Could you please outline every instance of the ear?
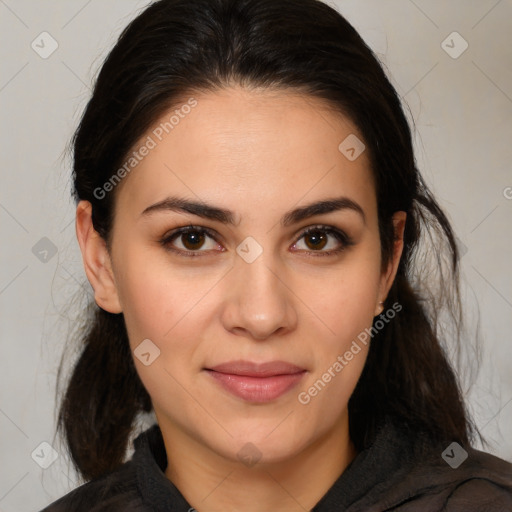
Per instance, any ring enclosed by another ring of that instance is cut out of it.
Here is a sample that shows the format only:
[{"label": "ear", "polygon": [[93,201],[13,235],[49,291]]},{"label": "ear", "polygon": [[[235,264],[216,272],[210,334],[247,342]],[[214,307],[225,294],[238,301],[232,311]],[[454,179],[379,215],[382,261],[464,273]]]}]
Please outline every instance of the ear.
[{"label": "ear", "polygon": [[381,277],[379,295],[379,304],[377,304],[375,315],[381,314],[384,308],[382,304],[385,300],[394,281],[398,268],[403,249],[403,238],[406,220],[406,212],[398,211],[393,214],[392,220],[394,229],[394,240],[391,260],[390,261],[386,270]]},{"label": "ear", "polygon": [[104,240],[93,227],[92,220],[92,206],[90,202],[82,200],[78,204],[76,212],[76,233],[82,255],[85,272],[90,283],[94,290],[95,300],[98,306],[107,311],[113,313],[118,313],[122,312],[111,264],[111,259]]}]

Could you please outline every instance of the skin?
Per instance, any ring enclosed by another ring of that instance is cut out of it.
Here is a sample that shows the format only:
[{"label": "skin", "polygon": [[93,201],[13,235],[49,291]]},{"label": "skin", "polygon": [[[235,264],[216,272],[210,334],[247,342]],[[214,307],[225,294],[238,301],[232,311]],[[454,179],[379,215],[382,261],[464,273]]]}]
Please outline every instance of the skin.
[{"label": "skin", "polygon": [[[376,197],[367,152],[350,162],[337,148],[350,133],[364,139],[349,119],[332,110],[320,100],[288,91],[231,88],[194,95],[199,104],[118,184],[111,253],[91,225],[91,204],[82,200],[77,207],[76,229],[85,269],[98,305],[109,312],[124,314],[132,351],[146,338],[160,349],[160,355],[147,367],[134,357],[137,372],[151,397],[169,459],[165,474],[198,511],[310,511],[357,454],[349,435],[347,404],[365,364],[368,347],[360,344],[362,349],[306,406],[298,402],[298,394],[309,389],[348,350],[358,334],[371,326],[392,284],[403,248],[404,211],[394,213],[395,238],[393,258],[382,273]],[[264,404],[247,402],[226,392],[202,369],[234,359],[288,361],[308,370],[298,386],[275,400]],[[236,223],[232,226],[179,211],[161,211],[141,216],[145,209],[171,195],[202,201],[233,211]],[[283,215],[294,208],[343,195],[361,206],[365,218],[351,208],[314,216],[285,227],[280,222]],[[159,241],[174,229],[189,225],[211,228],[217,239],[205,235],[203,245],[180,236],[170,244],[177,250],[195,250],[199,257],[180,256],[165,249]],[[343,230],[355,243],[338,254],[319,257],[318,253],[343,246],[324,228],[325,243],[315,247],[310,236],[301,236],[304,229],[318,224]],[[250,235],[264,251],[253,263],[247,263],[235,250]],[[250,441],[262,456],[254,466],[244,465],[236,455]]]}]

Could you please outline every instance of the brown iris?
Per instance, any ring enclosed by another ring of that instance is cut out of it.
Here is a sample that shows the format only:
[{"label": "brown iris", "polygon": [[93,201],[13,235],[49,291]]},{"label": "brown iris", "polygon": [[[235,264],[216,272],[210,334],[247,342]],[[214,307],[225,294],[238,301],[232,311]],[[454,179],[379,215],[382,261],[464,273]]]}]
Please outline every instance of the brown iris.
[{"label": "brown iris", "polygon": [[198,231],[192,231],[181,234],[182,240],[184,247],[188,250],[196,250],[200,248],[204,244],[205,234]]},{"label": "brown iris", "polygon": [[[305,236],[305,241],[309,248],[314,249],[322,249],[326,245],[327,241],[327,235],[319,231],[312,231]],[[313,240],[311,246],[308,242],[308,240]]]}]

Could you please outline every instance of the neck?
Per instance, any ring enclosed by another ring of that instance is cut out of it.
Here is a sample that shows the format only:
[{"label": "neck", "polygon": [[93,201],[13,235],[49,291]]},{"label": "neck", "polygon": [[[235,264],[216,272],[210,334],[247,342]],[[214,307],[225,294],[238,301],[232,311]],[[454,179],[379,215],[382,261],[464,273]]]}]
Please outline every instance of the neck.
[{"label": "neck", "polygon": [[300,452],[278,462],[257,463],[250,468],[238,461],[229,460],[196,441],[174,426],[160,424],[167,454],[168,463],[165,473],[166,477],[175,485],[191,506],[202,512],[227,512],[243,510],[247,512],[261,512],[271,510],[277,510],[285,512],[302,512],[311,510],[326,493],[357,454],[354,446],[349,437],[348,424],[348,416],[342,421]]}]

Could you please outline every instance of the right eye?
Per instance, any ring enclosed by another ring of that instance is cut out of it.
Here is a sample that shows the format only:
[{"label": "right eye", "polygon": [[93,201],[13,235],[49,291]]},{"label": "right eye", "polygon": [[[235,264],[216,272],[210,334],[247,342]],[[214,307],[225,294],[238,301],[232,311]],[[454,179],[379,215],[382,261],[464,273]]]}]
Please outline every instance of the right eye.
[{"label": "right eye", "polygon": [[[207,228],[196,226],[185,226],[165,235],[160,241],[161,245],[167,250],[179,254],[180,256],[191,257],[203,256],[196,253],[203,253],[221,246],[217,243],[210,243],[210,247],[205,250],[200,250],[203,246],[208,238],[211,240],[215,240],[215,236],[213,232]],[[181,247],[177,247],[174,243],[177,239],[180,243]],[[223,248],[218,252],[223,252]]]}]

